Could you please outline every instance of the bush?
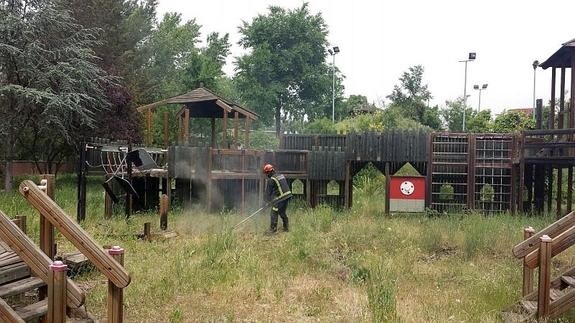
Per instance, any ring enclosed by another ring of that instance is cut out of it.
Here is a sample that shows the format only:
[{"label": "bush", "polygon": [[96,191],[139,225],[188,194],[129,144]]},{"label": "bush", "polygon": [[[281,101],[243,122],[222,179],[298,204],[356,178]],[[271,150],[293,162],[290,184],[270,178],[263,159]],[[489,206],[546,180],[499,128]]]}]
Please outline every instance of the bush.
[{"label": "bush", "polygon": [[450,201],[454,199],[454,189],[452,185],[448,184],[443,184],[440,188],[440,194],[439,199],[442,201]]}]

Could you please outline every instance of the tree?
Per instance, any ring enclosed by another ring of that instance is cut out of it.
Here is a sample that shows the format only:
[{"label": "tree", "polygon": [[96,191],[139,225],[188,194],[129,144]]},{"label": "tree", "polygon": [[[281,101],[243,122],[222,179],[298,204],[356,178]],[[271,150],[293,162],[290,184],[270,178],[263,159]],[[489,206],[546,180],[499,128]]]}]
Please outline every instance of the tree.
[{"label": "tree", "polygon": [[535,127],[535,123],[532,117],[522,112],[514,111],[504,111],[495,118],[493,125],[493,131],[499,133],[509,133],[523,131],[521,130],[534,129]]},{"label": "tree", "polygon": [[[325,62],[327,43],[327,27],[321,14],[311,14],[305,2],[300,8],[288,10],[272,5],[266,15],[259,15],[250,22],[244,22],[240,29],[242,36],[239,44],[250,52],[236,60],[236,81],[245,101],[259,113],[265,123],[275,120],[276,134],[280,134],[282,121],[312,119],[326,116],[326,110],[331,111],[331,69]],[[337,97],[341,95],[341,80],[337,76]]]},{"label": "tree", "polygon": [[98,64],[111,75],[118,76],[117,83],[106,85],[106,93],[111,104],[110,109],[96,116],[95,136],[116,139],[131,139],[138,142],[141,138],[141,117],[135,110],[134,98],[138,100],[144,91],[138,86],[146,81],[142,77],[141,68],[147,62],[145,53],[141,45],[150,35],[155,24],[156,6],[156,0],[65,0],[77,21],[87,28],[92,28],[100,31],[97,35],[98,44],[94,47],[95,55],[99,57]]},{"label": "tree", "polygon": [[446,101],[446,107],[440,110],[440,114],[446,126],[449,131],[458,132],[463,132],[463,127],[464,109],[465,111],[466,125],[469,120],[473,118],[474,114],[474,110],[470,107],[465,105],[463,98],[459,98],[452,101]]},{"label": "tree", "polygon": [[[95,46],[95,30],[86,29],[76,23],[62,3],[57,1],[38,1],[13,0],[0,2],[0,53],[0,112],[3,117],[0,120],[0,140],[4,143],[1,147],[7,165],[5,175],[5,189],[11,190],[10,162],[15,156],[17,145],[31,151],[42,149],[58,150],[67,148],[76,143],[82,132],[94,125],[94,114],[108,105],[103,85],[111,83],[105,71],[98,67],[94,53],[91,48]],[[51,157],[59,154],[50,153]]]},{"label": "tree", "polygon": [[491,111],[488,109],[475,113],[473,113],[466,124],[466,128],[469,132],[476,133],[485,133],[492,132],[492,127],[493,129]]},{"label": "tree", "polygon": [[441,121],[439,117],[439,111],[438,107],[429,108],[427,104],[432,97],[427,85],[423,83],[423,78],[424,68],[420,65],[416,65],[409,68],[399,79],[400,84],[394,86],[394,91],[387,97],[392,101],[391,105],[400,108],[405,116],[422,124],[438,130],[441,128]]}]

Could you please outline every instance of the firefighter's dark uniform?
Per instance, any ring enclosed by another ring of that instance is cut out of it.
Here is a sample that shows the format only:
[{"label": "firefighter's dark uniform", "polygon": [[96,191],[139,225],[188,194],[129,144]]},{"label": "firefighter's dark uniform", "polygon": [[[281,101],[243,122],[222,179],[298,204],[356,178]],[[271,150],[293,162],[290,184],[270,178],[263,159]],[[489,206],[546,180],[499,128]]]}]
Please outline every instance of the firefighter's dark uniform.
[{"label": "firefighter's dark uniform", "polygon": [[284,231],[289,231],[289,221],[286,212],[289,200],[292,196],[288,183],[284,175],[272,173],[267,184],[267,199],[272,202],[270,232],[277,232],[278,215],[281,217]]}]

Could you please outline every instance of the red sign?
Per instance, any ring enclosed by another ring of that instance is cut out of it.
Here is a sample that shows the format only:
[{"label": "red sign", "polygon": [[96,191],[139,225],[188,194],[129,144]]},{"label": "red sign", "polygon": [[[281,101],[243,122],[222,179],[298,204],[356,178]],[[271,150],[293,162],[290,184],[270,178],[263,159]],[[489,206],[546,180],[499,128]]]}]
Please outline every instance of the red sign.
[{"label": "red sign", "polygon": [[425,177],[401,176],[391,176],[390,185],[390,199],[425,200]]}]

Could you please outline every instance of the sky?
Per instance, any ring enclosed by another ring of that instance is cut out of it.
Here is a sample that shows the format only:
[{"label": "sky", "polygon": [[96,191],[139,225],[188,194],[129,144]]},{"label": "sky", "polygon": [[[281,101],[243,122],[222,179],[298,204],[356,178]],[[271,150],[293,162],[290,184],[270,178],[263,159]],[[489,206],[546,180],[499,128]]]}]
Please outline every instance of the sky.
[{"label": "sky", "polygon": [[[344,75],[345,95],[358,94],[365,95],[373,103],[390,102],[386,98],[392,91],[402,73],[411,66],[419,64],[425,67],[424,80],[428,85],[433,97],[430,104],[444,106],[446,100],[452,100],[463,96],[465,76],[464,63],[458,62],[467,58],[469,52],[476,52],[476,61],[468,63],[467,84],[468,105],[478,109],[478,92],[472,88],[474,84],[488,84],[487,90],[481,92],[481,109],[490,108],[495,114],[510,108],[530,108],[533,104],[534,72],[532,65],[534,60],[544,61],[560,48],[561,44],[575,38],[574,16],[575,0],[540,1],[536,0],[393,0],[353,0],[308,0],[311,13],[321,12],[329,28],[328,40],[331,45],[340,47],[341,52],[335,56],[335,63]],[[270,4],[288,8],[296,8],[302,5],[303,0],[211,0],[207,1],[159,0],[158,19],[168,12],[180,12],[185,20],[194,19],[202,26],[203,37],[210,32],[230,33],[231,55],[225,68],[227,74],[232,76],[234,58],[246,53],[237,44],[240,38],[238,27],[244,21],[249,22],[259,14],[267,14]],[[536,69],[536,97],[548,102],[550,98],[551,69]],[[326,51],[326,59],[330,62],[331,58]]]}]

